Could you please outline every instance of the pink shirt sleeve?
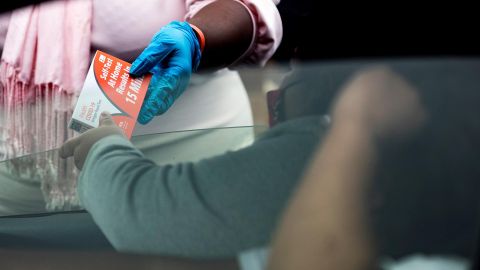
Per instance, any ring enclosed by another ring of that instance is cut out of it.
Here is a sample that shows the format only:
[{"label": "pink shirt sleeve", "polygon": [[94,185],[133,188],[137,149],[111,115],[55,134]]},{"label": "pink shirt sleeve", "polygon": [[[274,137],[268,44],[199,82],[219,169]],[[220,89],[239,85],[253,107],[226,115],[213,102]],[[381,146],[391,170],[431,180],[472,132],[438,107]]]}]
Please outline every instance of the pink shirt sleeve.
[{"label": "pink shirt sleeve", "polygon": [[[276,6],[281,0],[233,0],[242,4],[248,11],[252,18],[254,35],[250,45],[246,52],[236,61],[231,65],[234,66],[245,64],[251,64],[264,65],[277,49],[281,41],[283,32],[281,18]],[[217,0],[186,0],[187,13],[185,17],[187,20],[196,14],[201,8]]]}]

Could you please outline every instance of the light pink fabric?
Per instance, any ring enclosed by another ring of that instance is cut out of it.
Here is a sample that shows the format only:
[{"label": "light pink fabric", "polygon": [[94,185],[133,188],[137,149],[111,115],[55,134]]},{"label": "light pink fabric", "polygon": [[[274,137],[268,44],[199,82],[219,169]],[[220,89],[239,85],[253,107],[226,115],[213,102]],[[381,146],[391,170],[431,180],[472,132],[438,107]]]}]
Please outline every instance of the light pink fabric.
[{"label": "light pink fabric", "polygon": [[91,2],[84,0],[50,2],[24,8],[12,12],[1,60],[0,69],[0,108],[5,124],[2,131],[2,139],[7,147],[4,154],[7,159],[35,152],[48,150],[58,147],[69,137],[73,135],[66,127],[71,114],[73,101],[76,93],[80,91],[85,77],[89,62],[89,51],[91,27]]},{"label": "light pink fabric", "polygon": [[71,94],[81,89],[89,62],[89,53],[91,26],[91,2],[82,0],[48,2],[40,5],[23,8],[12,13],[3,51],[1,73],[6,77],[2,77],[2,84],[6,84],[7,80],[19,82],[26,86],[37,87],[44,85],[52,84]]},{"label": "light pink fabric", "polygon": [[[89,64],[92,10],[92,3],[88,0],[65,0],[45,3],[20,9],[12,12],[4,45],[0,67],[0,116],[3,116],[3,125],[0,131],[1,155],[6,159],[57,148],[67,139],[73,136],[73,132],[67,128],[76,96],[81,89]],[[67,189],[66,184],[75,186],[76,172],[72,163],[59,158],[56,152],[47,152],[43,154],[19,160],[11,167],[12,174],[30,181],[40,178],[48,209],[61,208],[65,205],[72,205],[76,198],[74,189]]]},{"label": "light pink fabric", "polygon": [[[106,50],[118,56],[132,61],[148,44],[155,33],[163,26],[174,20],[182,20],[191,18],[203,7],[218,0],[145,0],[141,2],[129,0],[117,0],[113,1],[93,0],[94,10],[93,20],[92,47]],[[263,65],[271,56],[279,46],[282,36],[282,23],[276,5],[280,0],[240,0],[248,10],[254,23],[254,35],[250,48],[237,63],[259,64]]]},{"label": "light pink fabric", "polygon": [[95,49],[103,49],[116,56],[128,60],[133,60],[149,43],[153,35],[163,26],[174,20],[183,20],[186,13],[185,0],[144,0],[140,1],[126,0],[115,0],[111,1],[101,0],[93,0],[93,14],[92,47]]}]

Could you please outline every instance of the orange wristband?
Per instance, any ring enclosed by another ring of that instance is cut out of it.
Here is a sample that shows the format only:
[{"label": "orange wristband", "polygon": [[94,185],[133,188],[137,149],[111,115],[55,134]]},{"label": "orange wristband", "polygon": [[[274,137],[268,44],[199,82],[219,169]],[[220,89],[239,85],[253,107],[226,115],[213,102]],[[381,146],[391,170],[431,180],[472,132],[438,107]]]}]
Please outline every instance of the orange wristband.
[{"label": "orange wristband", "polygon": [[196,34],[198,39],[199,39],[200,47],[202,54],[205,46],[205,37],[203,33],[198,27],[194,25],[189,23],[189,24],[192,28]]}]

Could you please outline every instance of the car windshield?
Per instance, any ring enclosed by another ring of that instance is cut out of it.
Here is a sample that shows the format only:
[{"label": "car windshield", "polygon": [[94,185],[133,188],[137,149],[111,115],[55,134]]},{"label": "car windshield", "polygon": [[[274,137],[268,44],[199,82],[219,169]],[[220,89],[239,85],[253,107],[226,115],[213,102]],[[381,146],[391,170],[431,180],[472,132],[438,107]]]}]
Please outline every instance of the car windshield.
[{"label": "car windshield", "polygon": [[[345,197],[359,199],[347,192],[360,191],[365,212],[357,211],[375,234],[376,246],[386,265],[404,256],[437,254],[470,259],[478,245],[480,202],[480,74],[479,44],[472,43],[463,50],[461,44],[450,50],[443,42],[443,27],[439,34],[418,29],[427,41],[423,44],[394,28],[378,27],[354,20],[345,28],[333,29],[341,16],[325,10],[312,16],[313,2],[308,0],[172,1],[78,0],[71,1],[25,1],[35,5],[14,4],[0,8],[0,234],[3,219],[83,213],[100,232],[133,227],[135,233],[142,231],[137,225],[152,222],[150,229],[161,223],[162,229],[198,225],[184,242],[172,237],[176,233],[166,232],[173,247],[191,247],[195,258],[223,257],[253,247],[270,244],[270,238],[312,168],[318,169],[318,183],[351,174],[342,187],[347,195],[332,195],[331,201],[311,199],[313,211],[324,204],[339,207]],[[232,17],[221,23],[213,21],[212,10],[234,1],[243,12],[226,12]],[[110,239],[130,233],[116,231],[107,236],[109,245],[124,242]],[[333,151],[328,143],[355,139],[359,145],[339,144]],[[359,158],[350,164],[339,164],[338,156]],[[330,166],[314,167],[317,153]],[[184,255],[182,250],[171,249],[164,254]],[[409,46],[403,47],[396,42],[405,38]],[[214,34],[220,25],[221,43]],[[358,149],[365,150],[360,156],[351,153]],[[118,220],[130,224],[119,229]],[[150,245],[137,244],[137,251]],[[360,164],[368,168],[359,174]],[[358,183],[366,174],[369,181]],[[142,236],[145,242],[155,238]]]}]

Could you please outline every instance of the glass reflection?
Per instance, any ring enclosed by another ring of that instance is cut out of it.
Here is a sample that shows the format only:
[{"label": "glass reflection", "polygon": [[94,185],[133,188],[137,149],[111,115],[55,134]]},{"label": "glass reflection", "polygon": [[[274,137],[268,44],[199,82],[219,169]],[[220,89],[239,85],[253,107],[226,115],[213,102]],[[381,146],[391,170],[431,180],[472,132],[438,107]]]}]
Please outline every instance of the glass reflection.
[{"label": "glass reflection", "polygon": [[[58,149],[32,154],[0,162],[0,216],[75,210],[82,209],[76,193],[76,182],[79,172],[75,167],[72,159],[64,160],[58,157]],[[255,126],[253,127],[240,127],[196,130],[157,134],[144,135],[132,137],[133,144],[137,147],[149,158],[158,164],[169,164],[183,162],[193,162],[205,158],[217,155],[230,150],[235,150],[250,145],[253,141],[253,134],[262,132],[266,130],[266,126]]]}]

